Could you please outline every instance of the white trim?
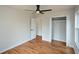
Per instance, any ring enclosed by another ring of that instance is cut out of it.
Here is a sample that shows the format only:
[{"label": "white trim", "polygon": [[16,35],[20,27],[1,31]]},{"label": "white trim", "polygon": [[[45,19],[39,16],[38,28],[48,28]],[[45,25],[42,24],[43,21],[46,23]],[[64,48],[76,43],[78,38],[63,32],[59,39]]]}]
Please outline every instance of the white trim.
[{"label": "white trim", "polygon": [[[46,40],[44,39],[45,41],[51,42],[50,38],[49,40]],[[43,39],[42,39],[43,40]]]},{"label": "white trim", "polygon": [[1,51],[0,52],[1,53],[2,53],[11,49],[16,47],[29,41],[29,38],[28,41],[24,41],[20,43],[14,45],[5,49]]},{"label": "white trim", "polygon": [[79,40],[78,35],[78,31],[79,27],[77,21],[78,23],[77,19],[78,21],[79,11],[78,9],[75,13],[75,40],[77,48],[79,48],[79,45],[78,38]]}]

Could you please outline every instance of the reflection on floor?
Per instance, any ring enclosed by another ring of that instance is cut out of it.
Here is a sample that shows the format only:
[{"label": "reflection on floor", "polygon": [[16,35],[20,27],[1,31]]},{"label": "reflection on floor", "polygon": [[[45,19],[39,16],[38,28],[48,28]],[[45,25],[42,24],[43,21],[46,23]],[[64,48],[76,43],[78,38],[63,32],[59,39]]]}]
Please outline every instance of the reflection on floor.
[{"label": "reflection on floor", "polygon": [[74,54],[74,52],[73,48],[66,47],[66,46],[65,42],[56,41],[52,41],[52,43],[45,41],[42,40],[42,37],[38,36],[37,35],[36,39],[34,39],[21,45],[14,48],[3,53],[4,54]]}]

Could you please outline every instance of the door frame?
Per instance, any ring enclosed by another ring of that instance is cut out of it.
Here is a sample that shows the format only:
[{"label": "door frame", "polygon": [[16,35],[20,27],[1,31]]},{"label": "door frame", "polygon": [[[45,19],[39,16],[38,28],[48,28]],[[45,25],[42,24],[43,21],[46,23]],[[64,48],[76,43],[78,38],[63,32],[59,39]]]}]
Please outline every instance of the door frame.
[{"label": "door frame", "polygon": [[[53,41],[53,26],[53,21],[56,20],[67,20],[67,18],[66,16],[55,16],[57,17],[52,17],[52,25],[51,29],[52,29],[51,31],[52,33],[51,32],[52,37],[51,35],[52,40],[50,41]],[[66,34],[65,34],[67,38],[67,21],[66,22]],[[65,38],[66,40],[68,39],[66,38]]]}]

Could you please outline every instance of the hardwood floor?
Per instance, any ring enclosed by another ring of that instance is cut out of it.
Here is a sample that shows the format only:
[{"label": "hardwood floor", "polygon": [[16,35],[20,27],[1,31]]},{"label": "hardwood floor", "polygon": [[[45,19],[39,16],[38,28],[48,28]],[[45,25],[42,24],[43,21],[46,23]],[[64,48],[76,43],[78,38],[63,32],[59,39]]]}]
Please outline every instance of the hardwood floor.
[{"label": "hardwood floor", "polygon": [[21,45],[14,48],[3,53],[1,54],[74,54],[74,52],[73,48],[66,47],[65,45],[66,44],[58,41],[52,41],[52,43],[45,41],[42,40],[42,37],[38,36],[37,35],[36,39],[34,39]]}]

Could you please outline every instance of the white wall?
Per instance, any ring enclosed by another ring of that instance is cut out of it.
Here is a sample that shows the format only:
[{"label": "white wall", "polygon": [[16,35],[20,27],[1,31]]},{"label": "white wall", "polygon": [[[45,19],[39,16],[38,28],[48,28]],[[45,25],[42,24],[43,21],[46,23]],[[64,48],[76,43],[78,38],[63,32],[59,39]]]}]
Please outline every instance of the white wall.
[{"label": "white wall", "polygon": [[49,40],[50,36],[50,30],[49,32],[50,27],[49,24],[50,24],[49,20],[49,16],[45,14],[40,14],[42,15],[38,15],[37,18],[37,23],[38,31],[38,35],[41,35],[43,40],[50,41],[50,38]]},{"label": "white wall", "polygon": [[52,35],[53,33],[52,37],[54,38],[51,39],[56,40],[66,42],[66,20],[54,20],[51,22],[53,22],[52,27],[53,25],[52,31]]},{"label": "white wall", "polygon": [[42,21],[41,20],[42,24],[42,39],[48,41],[52,42],[51,41],[52,37],[52,20],[51,22],[52,17],[61,17],[66,16],[67,17],[66,24],[66,45],[70,47],[73,47],[74,48],[76,53],[78,53],[79,51],[79,50],[76,45],[75,42],[75,14],[74,9],[70,10],[67,10],[55,12],[49,12],[39,16],[38,19],[39,17]]},{"label": "white wall", "polygon": [[37,29],[36,26],[37,26],[36,23],[36,19],[32,17],[31,20],[31,24],[30,22],[31,26],[31,39],[37,38],[36,37],[37,31],[35,30]]},{"label": "white wall", "polygon": [[[15,47],[15,46],[27,41],[30,40],[30,22],[29,24],[30,20],[30,14],[22,12],[23,11],[20,11],[10,8],[6,6],[0,6],[0,52],[9,48]],[[38,22],[39,26],[38,24],[39,29],[43,29],[41,30],[39,30],[38,34],[41,35],[42,35],[42,39],[48,41],[52,42],[51,41],[52,37],[52,20],[51,22],[52,17],[57,17],[62,16],[60,17],[67,16],[67,22],[66,29],[67,33],[66,36],[66,40],[67,46],[72,47],[74,47],[76,51],[77,52],[78,52],[78,48],[77,48],[75,43],[75,39],[74,35],[75,37],[75,32],[74,27],[75,29],[74,11],[73,12],[74,8],[73,10],[69,10],[57,12],[49,12],[42,15],[39,15],[37,19],[38,20],[38,19],[42,20],[40,22],[38,21],[39,23]]]},{"label": "white wall", "polygon": [[[79,43],[77,39],[78,36],[79,38],[79,36],[76,35],[77,33],[78,35],[78,31],[76,34],[76,29],[75,31],[75,49],[76,51],[75,52],[79,54]],[[78,21],[76,19],[78,18],[79,19],[77,16],[78,16],[79,10],[79,6],[76,6],[75,11],[75,26],[73,27],[77,28],[76,24],[77,25],[78,24],[79,25]]]},{"label": "white wall", "polygon": [[39,15],[37,19],[36,17],[36,26],[37,34],[36,35],[42,36],[42,20],[43,19],[39,18]]},{"label": "white wall", "polygon": [[69,21],[72,14],[71,14],[73,10],[65,10],[67,11],[62,11],[58,12],[60,11],[56,12],[48,12],[42,15],[38,16],[38,19],[41,19],[42,27],[42,39],[48,41],[52,42],[51,41],[52,37],[52,18],[55,17],[62,17],[66,16],[67,18],[66,22],[67,20],[67,27],[66,28],[67,34],[66,39],[67,37],[68,41],[66,40],[68,43],[71,38],[70,34],[71,36],[70,32],[71,34],[71,32],[70,28],[69,30],[70,26],[69,23],[70,25]]},{"label": "white wall", "polygon": [[29,25],[30,18],[30,14],[28,14],[18,10],[5,6],[0,6],[0,52],[1,52],[8,49],[16,46],[23,43],[23,42],[27,42],[26,41],[30,40],[30,23]]}]

